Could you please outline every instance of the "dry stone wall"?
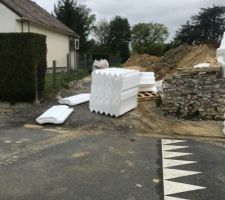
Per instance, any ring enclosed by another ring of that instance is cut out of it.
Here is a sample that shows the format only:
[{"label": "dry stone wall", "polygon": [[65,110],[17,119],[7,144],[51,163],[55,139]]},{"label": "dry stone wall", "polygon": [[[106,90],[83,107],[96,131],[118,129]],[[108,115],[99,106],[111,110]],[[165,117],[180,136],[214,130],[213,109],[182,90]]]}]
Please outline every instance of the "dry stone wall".
[{"label": "dry stone wall", "polygon": [[225,78],[221,78],[221,68],[205,68],[203,69],[197,69],[181,70],[176,73],[165,78],[163,84],[162,104],[162,108],[165,114],[174,115],[179,116],[183,118],[195,118],[211,120],[224,120],[225,106]]}]

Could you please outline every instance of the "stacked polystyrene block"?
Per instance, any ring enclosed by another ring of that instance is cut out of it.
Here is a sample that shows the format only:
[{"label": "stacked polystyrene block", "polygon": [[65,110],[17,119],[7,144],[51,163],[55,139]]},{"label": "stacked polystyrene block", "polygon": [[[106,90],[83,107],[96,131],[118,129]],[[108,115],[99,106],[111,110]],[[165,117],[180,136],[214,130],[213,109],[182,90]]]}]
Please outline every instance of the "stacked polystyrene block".
[{"label": "stacked polystyrene block", "polygon": [[137,107],[137,97],[140,80],[141,76],[140,72],[136,70],[132,70],[117,68],[108,68],[110,69],[97,70],[92,73],[92,81],[90,101],[90,111],[95,112],[102,114],[118,117],[131,110]]},{"label": "stacked polystyrene block", "polygon": [[[225,122],[224,120],[223,124],[224,125],[223,129],[223,133],[225,136]],[[224,119],[225,119],[225,113],[224,115]]]},{"label": "stacked polystyrene block", "polygon": [[156,83],[155,78],[155,73],[153,72],[141,72],[141,78],[139,87],[139,91],[142,92],[148,92],[152,91],[153,92],[157,92],[157,90],[155,86]]},{"label": "stacked polystyrene block", "polygon": [[223,77],[225,77],[225,33],[224,33],[222,41],[220,46],[217,50],[217,58],[218,64],[219,62],[222,66]]}]

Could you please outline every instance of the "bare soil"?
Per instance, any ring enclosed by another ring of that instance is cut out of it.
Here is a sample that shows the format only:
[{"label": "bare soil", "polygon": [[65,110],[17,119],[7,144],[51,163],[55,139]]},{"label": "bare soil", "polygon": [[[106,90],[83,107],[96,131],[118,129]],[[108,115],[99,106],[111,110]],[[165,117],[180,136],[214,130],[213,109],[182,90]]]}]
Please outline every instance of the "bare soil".
[{"label": "bare soil", "polygon": [[156,74],[156,78],[159,80],[164,78],[167,74],[171,74],[177,71],[177,69],[182,68],[193,68],[195,64],[196,65],[200,63],[204,63],[207,62],[211,64],[212,62],[212,66],[215,66],[214,61],[216,62],[216,51],[215,47],[207,45],[194,46],[190,45],[182,45],[177,48],[168,51],[161,57],[157,57],[149,55],[144,54],[142,55],[136,54],[130,57],[126,63],[123,66],[127,68],[137,69],[141,71],[154,71]]},{"label": "bare soil", "polygon": [[[222,132],[223,126],[222,121],[189,121],[170,116],[164,116],[159,106],[158,108],[155,101],[149,101],[145,102],[140,102],[137,108],[121,117],[115,118],[90,112],[87,103],[74,107],[74,112],[66,122],[66,123],[60,126],[46,125],[45,128],[48,129],[63,128],[76,131],[77,129],[81,133],[82,131],[86,132],[89,130],[92,132],[117,132],[125,135],[134,133],[137,134],[144,134],[152,136],[191,136],[208,137],[223,138],[224,136]],[[53,105],[57,105],[57,100],[55,99],[50,102],[38,105],[24,104],[20,104],[13,106],[1,103],[0,108],[1,108],[0,119],[1,123],[0,128],[3,128],[21,126],[26,127],[27,125],[32,126],[36,126],[35,119],[47,109]],[[71,84],[70,89],[64,89],[59,93],[63,97],[69,96],[85,92],[90,92],[91,77],[88,77],[80,81]]]}]

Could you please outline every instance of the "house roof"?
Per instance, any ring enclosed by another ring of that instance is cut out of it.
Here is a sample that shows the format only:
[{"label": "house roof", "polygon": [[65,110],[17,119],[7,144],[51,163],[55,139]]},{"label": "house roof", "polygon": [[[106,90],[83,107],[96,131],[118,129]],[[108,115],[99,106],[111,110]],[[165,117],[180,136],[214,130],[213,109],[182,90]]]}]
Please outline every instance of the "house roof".
[{"label": "house roof", "polygon": [[71,35],[77,35],[76,33],[57,19],[49,13],[44,9],[34,2],[30,0],[0,0],[0,3],[4,4],[7,7],[21,17],[25,21],[29,21],[33,23],[48,27],[49,28],[60,31],[64,32]]}]

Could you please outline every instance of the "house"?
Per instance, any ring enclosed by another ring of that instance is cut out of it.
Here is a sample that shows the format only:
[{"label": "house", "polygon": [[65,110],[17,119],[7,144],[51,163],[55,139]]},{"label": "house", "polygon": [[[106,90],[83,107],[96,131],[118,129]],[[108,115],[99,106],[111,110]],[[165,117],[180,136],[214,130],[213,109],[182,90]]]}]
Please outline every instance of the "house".
[{"label": "house", "polygon": [[54,17],[34,2],[30,0],[0,0],[0,31],[5,33],[10,32],[20,32],[22,33],[27,32],[31,32],[46,35],[47,51],[47,65],[49,70],[52,66],[53,60],[55,60],[57,64],[58,69],[64,68],[68,66],[72,69],[76,69],[77,65],[77,51],[79,47],[79,37],[76,33]]}]

